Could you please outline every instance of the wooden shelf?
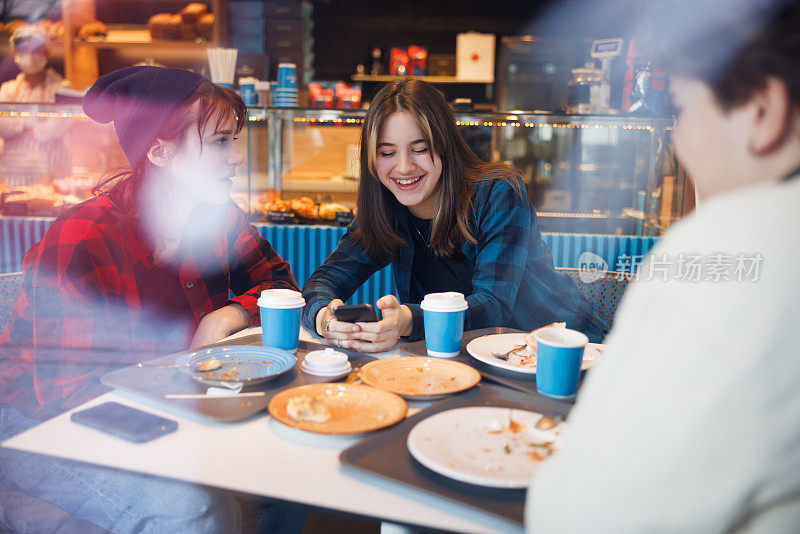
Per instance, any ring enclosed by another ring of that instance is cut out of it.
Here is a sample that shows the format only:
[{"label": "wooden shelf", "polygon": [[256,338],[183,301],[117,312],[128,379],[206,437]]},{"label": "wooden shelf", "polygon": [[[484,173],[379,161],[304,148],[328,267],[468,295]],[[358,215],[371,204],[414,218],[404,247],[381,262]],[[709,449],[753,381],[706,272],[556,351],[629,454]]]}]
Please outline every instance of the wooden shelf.
[{"label": "wooden shelf", "polygon": [[[146,25],[140,23],[130,24],[109,24],[106,36],[101,38],[77,39],[68,39],[64,46],[65,66],[65,77],[77,88],[89,87],[104,70],[100,68],[100,60],[106,56],[102,51],[113,51],[117,60],[123,60],[124,64],[150,59],[163,63],[185,62],[206,63],[206,48],[219,45],[223,38],[221,30],[226,23],[224,4],[223,0],[210,0],[210,12],[215,14],[215,23],[210,41],[153,40]],[[71,0],[62,4],[62,18],[68,35],[74,35],[83,24],[97,19],[96,0]]]},{"label": "wooden shelf", "polygon": [[204,48],[217,45],[210,41],[177,40],[155,39],[152,38],[147,28],[109,28],[107,36],[102,38],[76,39],[72,41],[76,45],[84,45],[94,47],[100,49],[108,49],[134,47],[165,47],[183,49]]},{"label": "wooden shelf", "polygon": [[[461,79],[454,76],[414,76],[417,78],[432,83],[437,84],[491,84],[495,82],[488,80],[479,80]],[[373,82],[386,82],[393,81],[402,76],[390,75],[369,75],[355,74],[351,76],[352,81]]]}]

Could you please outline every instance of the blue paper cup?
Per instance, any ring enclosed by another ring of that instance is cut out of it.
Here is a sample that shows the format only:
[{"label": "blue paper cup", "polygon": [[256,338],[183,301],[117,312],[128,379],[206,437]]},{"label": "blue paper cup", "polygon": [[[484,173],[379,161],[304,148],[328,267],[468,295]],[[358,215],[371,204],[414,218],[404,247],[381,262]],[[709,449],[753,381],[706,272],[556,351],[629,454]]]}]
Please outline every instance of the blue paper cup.
[{"label": "blue paper cup", "polygon": [[455,292],[427,294],[423,300],[421,307],[423,311],[423,315],[426,345],[428,355],[435,357],[453,357],[458,355],[460,351],[463,332],[465,310],[468,306],[463,294]]},{"label": "blue paper cup", "polygon": [[251,81],[243,82],[241,79],[239,83],[240,87],[241,95],[242,99],[246,106],[255,106],[257,102],[257,96],[255,90],[255,83]]},{"label": "blue paper cup", "polygon": [[533,332],[536,343],[536,383],[537,391],[544,395],[561,399],[569,399],[576,395],[583,355],[588,339],[583,333],[574,330],[551,327],[545,327]]},{"label": "blue paper cup", "polygon": [[300,292],[287,289],[263,290],[258,301],[260,311],[262,334],[262,345],[266,347],[272,347],[294,352],[298,348],[301,311],[305,302]]},{"label": "blue paper cup", "polygon": [[297,88],[296,68],[296,64],[292,63],[279,63],[277,75],[277,80],[278,88]]}]

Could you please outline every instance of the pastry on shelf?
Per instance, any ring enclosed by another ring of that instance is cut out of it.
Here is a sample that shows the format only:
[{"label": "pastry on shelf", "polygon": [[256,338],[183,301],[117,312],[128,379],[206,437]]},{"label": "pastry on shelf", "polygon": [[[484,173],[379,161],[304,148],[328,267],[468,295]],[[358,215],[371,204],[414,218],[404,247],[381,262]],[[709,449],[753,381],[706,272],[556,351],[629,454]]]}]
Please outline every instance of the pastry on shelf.
[{"label": "pastry on shelf", "polygon": [[291,204],[293,211],[300,217],[304,219],[318,219],[318,207],[310,197],[303,197],[299,199],[292,199]]},{"label": "pastry on shelf", "polygon": [[319,218],[327,220],[336,220],[337,216],[337,213],[351,213],[351,211],[348,207],[341,204],[335,203],[322,203],[319,209]]},{"label": "pastry on shelf", "polygon": [[182,19],[180,15],[175,15],[168,13],[160,13],[152,16],[148,21],[147,26],[153,39],[177,39],[180,33]]},{"label": "pastry on shelf", "polygon": [[56,21],[49,25],[47,32],[49,37],[54,40],[59,39],[64,39],[66,31],[63,21]]},{"label": "pastry on shelf", "polygon": [[24,20],[19,19],[15,19],[5,23],[3,28],[3,32],[6,33],[12,34],[19,28],[26,25],[28,23]]},{"label": "pastry on shelf", "polygon": [[102,22],[96,20],[82,25],[78,32],[78,37],[81,39],[85,39],[102,37],[106,37],[108,30],[107,26]]},{"label": "pastry on shelf", "polygon": [[198,36],[206,40],[212,40],[213,36],[213,30],[215,22],[215,15],[212,13],[206,13],[201,15],[195,26],[195,29]]},{"label": "pastry on shelf", "polygon": [[193,40],[196,35],[195,24],[184,20],[180,23],[178,37],[182,40]]},{"label": "pastry on shelf", "polygon": [[262,205],[268,222],[283,224],[297,223],[297,219],[295,213],[292,208],[291,202],[283,200],[279,198],[274,198],[273,200],[264,202]]},{"label": "pastry on shelf", "polygon": [[199,21],[202,16],[208,12],[208,8],[204,3],[193,2],[184,7],[179,13],[182,18],[183,22],[193,24]]},{"label": "pastry on shelf", "polygon": [[33,185],[15,187],[8,191],[2,194],[2,212],[6,215],[57,215],[62,202],[62,195],[56,193],[51,184],[37,184]]},{"label": "pastry on shelf", "polygon": [[291,212],[293,211],[291,203],[288,201],[277,199],[275,201],[264,203],[264,211],[268,212],[272,211],[277,212]]},{"label": "pastry on shelf", "polygon": [[50,39],[54,40],[63,38],[65,31],[64,26],[62,21],[52,21],[48,19],[41,19],[35,23],[48,37]]}]

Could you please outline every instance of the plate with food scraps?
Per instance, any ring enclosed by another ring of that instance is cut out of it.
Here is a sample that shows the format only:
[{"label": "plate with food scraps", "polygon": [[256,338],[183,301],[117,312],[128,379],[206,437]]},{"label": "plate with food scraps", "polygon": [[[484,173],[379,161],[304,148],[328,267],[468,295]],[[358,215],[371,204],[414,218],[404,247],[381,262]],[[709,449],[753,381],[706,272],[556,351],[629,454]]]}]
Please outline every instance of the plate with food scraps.
[{"label": "plate with food scraps", "polygon": [[557,449],[564,423],[535,412],[511,408],[489,407],[464,407],[440,412],[419,422],[408,435],[407,446],[411,455],[425,467],[450,478],[477,485],[500,488],[525,488],[541,462]]},{"label": "plate with food scraps", "polygon": [[393,392],[409,400],[432,400],[469,389],[476,385],[481,379],[480,373],[468,365],[458,362],[433,358],[408,356],[373,361],[361,367],[361,379],[363,383]]},{"label": "plate with food scraps", "polygon": [[406,402],[399,396],[393,393],[365,385],[333,383],[320,383],[301,386],[285,390],[274,396],[269,402],[268,411],[271,416],[282,423],[306,431],[327,434],[353,434],[377,430],[394,424],[404,419],[407,409]]},{"label": "plate with food scraps", "polygon": [[246,385],[257,384],[278,376],[290,370],[295,366],[297,361],[294,355],[288,352],[277,348],[258,346],[224,346],[204,349],[185,353],[177,358],[175,365],[178,370],[205,384],[214,385],[237,383],[242,383]]},{"label": "plate with food scraps", "polygon": [[[490,365],[522,373],[536,374],[536,362],[535,345],[527,345],[526,340],[527,333],[508,333],[482,336],[474,339],[466,345],[467,352],[476,359]],[[588,343],[584,351],[581,369],[587,369],[594,365],[600,359],[604,344]]]}]

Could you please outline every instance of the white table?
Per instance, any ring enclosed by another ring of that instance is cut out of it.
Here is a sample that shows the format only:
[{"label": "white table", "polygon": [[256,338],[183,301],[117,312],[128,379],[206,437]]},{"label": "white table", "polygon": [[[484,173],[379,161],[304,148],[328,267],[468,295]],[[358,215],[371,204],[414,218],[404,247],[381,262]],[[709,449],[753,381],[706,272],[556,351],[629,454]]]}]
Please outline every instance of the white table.
[{"label": "white table", "polygon": [[[328,436],[301,431],[281,424],[266,414],[246,422],[227,424],[212,424],[158,405],[153,400],[114,390],[71,411],[113,400],[179,421],[178,431],[144,444],[134,444],[71,422],[68,411],[4,442],[0,446],[166,477],[370,517],[391,522],[461,532],[522,532],[522,528],[513,523],[435,495],[341,465],[338,458],[341,451],[354,444],[362,437]],[[382,358],[398,355],[396,350],[375,355]],[[259,330],[249,329],[238,335],[252,334]]]}]

